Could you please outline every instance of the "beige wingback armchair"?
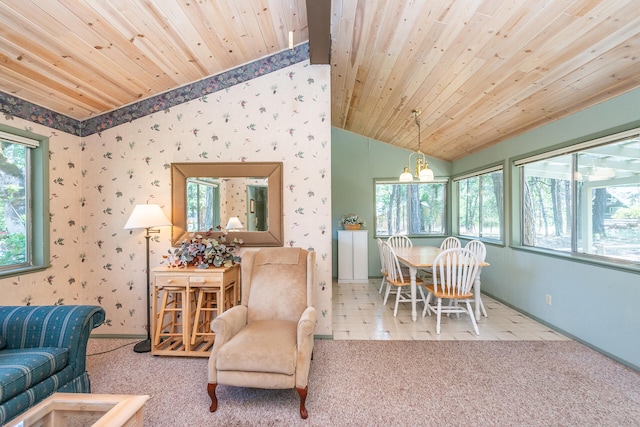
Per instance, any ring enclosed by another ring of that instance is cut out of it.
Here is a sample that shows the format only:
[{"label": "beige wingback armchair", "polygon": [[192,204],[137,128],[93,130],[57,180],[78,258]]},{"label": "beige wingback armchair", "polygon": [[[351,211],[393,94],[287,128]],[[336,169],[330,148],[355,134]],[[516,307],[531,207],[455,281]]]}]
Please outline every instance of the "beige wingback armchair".
[{"label": "beige wingback armchair", "polygon": [[233,386],[273,389],[295,388],[300,396],[300,414],[303,419],[308,418],[305,404],[308,387],[308,377],[314,341],[313,335],[316,323],[316,311],[314,307],[315,265],[315,252],[297,248],[264,248],[259,250],[245,252],[242,257],[241,268],[242,295],[241,304],[229,309],[212,321],[212,329],[216,335],[208,365],[208,392],[211,399],[210,412],[217,410],[216,385],[221,384]]}]

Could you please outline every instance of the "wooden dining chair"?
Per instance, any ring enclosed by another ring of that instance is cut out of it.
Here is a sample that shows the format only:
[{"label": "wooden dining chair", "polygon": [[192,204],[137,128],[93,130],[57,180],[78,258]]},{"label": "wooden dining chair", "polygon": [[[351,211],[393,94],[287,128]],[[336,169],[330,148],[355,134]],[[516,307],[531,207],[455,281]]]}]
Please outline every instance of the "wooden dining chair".
[{"label": "wooden dining chair", "polygon": [[[455,237],[451,236],[444,239],[440,246],[440,250],[445,250],[453,248],[460,248],[461,244],[460,240]],[[432,268],[428,267],[423,269],[422,270],[425,281],[432,282]]]},{"label": "wooden dining chair", "polygon": [[[408,236],[404,235],[392,235],[386,240],[392,248],[409,247],[413,247],[413,242]],[[405,277],[408,277],[410,273],[408,267],[401,265],[402,272]]]},{"label": "wooden dining chair", "polygon": [[[461,248],[446,249],[436,256],[433,265],[433,283],[427,283],[425,287],[428,291],[422,316],[432,312],[436,314],[436,333],[440,334],[442,314],[461,313],[467,313],[472,323],[475,333],[479,336],[479,331],[471,305],[473,298],[473,284],[480,264],[474,253],[467,249]],[[456,300],[456,304],[442,305],[442,299],[451,299]],[[436,300],[434,305],[430,304],[432,296]]]},{"label": "wooden dining chair", "polygon": [[[411,280],[408,274],[404,273],[400,263],[396,255],[394,250],[388,242],[383,242],[383,252],[385,260],[385,265],[387,269],[386,282],[387,284],[383,304],[386,305],[389,295],[395,293],[396,299],[394,309],[394,317],[397,316],[398,307],[400,302],[411,302],[410,288]],[[425,303],[425,295],[423,289],[423,283],[421,279],[416,278],[417,291],[420,292],[421,298],[416,299],[417,302],[421,301]]]},{"label": "wooden dining chair", "polygon": [[383,251],[383,241],[381,238],[377,238],[376,241],[378,246],[381,265],[381,272],[382,278],[379,290],[379,294],[381,294],[384,288],[384,286],[386,282],[386,277],[387,273],[385,263],[385,259]]},{"label": "wooden dining chair", "polygon": [[[474,253],[479,263],[483,263],[486,258],[486,247],[482,241],[478,240],[470,240],[464,247]],[[481,298],[480,294],[478,294],[479,301],[478,302],[483,316],[488,318],[487,312]],[[477,277],[478,281],[481,274],[482,268],[481,266],[478,267]],[[475,287],[475,281],[474,284]]]},{"label": "wooden dining chair", "polygon": [[461,247],[461,243],[459,239],[455,237],[451,236],[444,239],[440,246],[440,249],[445,250],[453,248],[459,248]]},{"label": "wooden dining chair", "polygon": [[413,243],[409,237],[405,235],[393,235],[388,238],[387,241],[393,248],[404,247],[412,247]]}]

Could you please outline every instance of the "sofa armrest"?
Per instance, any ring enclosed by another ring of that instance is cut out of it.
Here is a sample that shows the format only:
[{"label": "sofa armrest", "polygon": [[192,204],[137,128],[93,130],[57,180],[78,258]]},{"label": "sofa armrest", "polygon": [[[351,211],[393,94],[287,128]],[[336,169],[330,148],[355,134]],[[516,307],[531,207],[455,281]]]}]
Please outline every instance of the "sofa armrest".
[{"label": "sofa armrest", "polygon": [[61,306],[6,306],[0,307],[0,334],[7,339],[7,349],[13,349],[43,347],[50,347],[67,348],[69,352],[69,363],[73,364],[76,374],[82,374],[86,369],[86,347],[91,330],[103,323],[105,319],[105,312],[100,306],[73,305],[63,305]]}]

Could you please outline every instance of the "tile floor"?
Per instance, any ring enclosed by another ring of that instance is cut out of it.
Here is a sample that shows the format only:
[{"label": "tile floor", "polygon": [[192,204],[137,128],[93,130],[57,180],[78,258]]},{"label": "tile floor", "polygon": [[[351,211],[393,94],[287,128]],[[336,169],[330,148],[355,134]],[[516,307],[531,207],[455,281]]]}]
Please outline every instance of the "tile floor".
[{"label": "tile floor", "polygon": [[478,324],[481,335],[476,336],[467,315],[443,317],[441,323],[441,334],[435,333],[436,321],[435,315],[421,317],[423,303],[418,303],[418,318],[415,323],[411,321],[411,303],[400,303],[397,317],[392,316],[395,300],[390,296],[386,306],[382,304],[384,295],[378,293],[380,279],[370,279],[368,284],[344,284],[333,283],[333,340],[567,340],[570,339],[485,295],[482,298],[489,317],[482,317]]}]

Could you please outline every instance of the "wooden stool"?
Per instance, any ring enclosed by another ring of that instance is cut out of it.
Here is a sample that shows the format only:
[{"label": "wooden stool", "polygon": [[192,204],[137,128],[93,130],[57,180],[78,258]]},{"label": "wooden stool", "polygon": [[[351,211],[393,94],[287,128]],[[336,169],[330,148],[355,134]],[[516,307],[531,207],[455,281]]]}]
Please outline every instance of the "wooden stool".
[{"label": "wooden stool", "polygon": [[236,287],[235,281],[226,285],[224,291],[224,306],[223,311],[229,309],[237,304]]},{"label": "wooden stool", "polygon": [[[198,289],[198,294],[190,343],[193,348],[198,347],[205,342],[205,349],[212,347],[215,337],[215,333],[211,331],[210,326],[211,322],[214,318],[230,308],[236,305],[236,293],[235,281],[226,284],[223,290],[218,286],[191,288]],[[203,338],[203,340],[198,341],[198,338]]]},{"label": "wooden stool", "polygon": [[211,337],[212,342],[216,334],[210,330],[210,324],[214,317],[218,316],[224,309],[222,305],[221,289],[218,287],[202,287],[198,289],[198,294],[191,337],[191,345],[195,346],[198,337]]},{"label": "wooden stool", "polygon": [[188,332],[191,319],[191,314],[186,312],[187,298],[195,298],[194,290],[191,290],[190,295],[187,295],[187,286],[164,286],[157,288],[157,292],[161,292],[162,295],[157,317],[154,339],[154,346],[158,346],[162,341],[164,347],[169,347],[176,350],[183,346],[187,352],[189,340]]}]

